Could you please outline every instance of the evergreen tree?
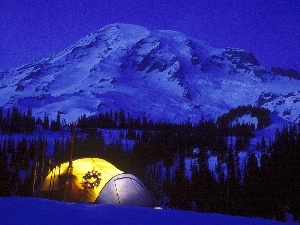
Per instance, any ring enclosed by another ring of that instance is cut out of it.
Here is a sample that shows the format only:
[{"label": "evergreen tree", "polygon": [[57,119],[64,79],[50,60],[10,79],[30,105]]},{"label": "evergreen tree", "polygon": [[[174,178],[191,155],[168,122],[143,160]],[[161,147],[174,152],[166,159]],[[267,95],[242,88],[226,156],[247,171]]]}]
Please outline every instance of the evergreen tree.
[{"label": "evergreen tree", "polygon": [[27,139],[23,138],[20,143],[17,144],[17,147],[16,160],[21,170],[29,171],[29,163],[30,161],[28,153],[27,144]]},{"label": "evergreen tree", "polygon": [[47,130],[49,129],[49,118],[47,113],[44,114],[43,128]]},{"label": "evergreen tree", "polygon": [[271,168],[270,159],[269,155],[265,153],[263,153],[260,159],[260,163],[261,165],[259,171],[259,180],[257,184],[258,186],[256,195],[257,195],[258,202],[257,207],[258,216],[271,219],[273,217],[274,211],[272,208],[274,204],[273,201],[272,180],[273,172]]},{"label": "evergreen tree", "polygon": [[215,196],[216,182],[211,171],[210,172],[208,161],[208,152],[205,150],[201,149],[199,153],[198,162],[199,166],[198,168],[197,164],[192,165],[192,171],[191,186],[192,198],[197,204],[197,208],[199,211],[206,212],[213,212],[215,209]]},{"label": "evergreen tree", "polygon": [[180,209],[188,210],[191,209],[191,204],[190,187],[190,183],[185,173],[185,159],[183,154],[179,155],[179,164],[175,170],[174,176],[173,177],[171,186],[170,203],[171,206]]},{"label": "evergreen tree", "polygon": [[234,214],[236,215],[240,213],[240,210],[238,205],[240,205],[240,177],[241,179],[238,158],[238,154],[234,153],[232,147],[230,147],[227,157],[227,162],[226,160],[227,166],[227,170],[226,189],[226,210],[231,213],[229,214]]},{"label": "evergreen tree", "polygon": [[253,153],[249,156],[247,164],[245,168],[244,182],[243,185],[244,194],[243,199],[244,201],[245,211],[250,214],[248,216],[254,215],[256,216],[258,215],[257,208],[259,200],[257,195],[259,178],[259,171],[258,162],[256,157],[254,153]]},{"label": "evergreen tree", "polygon": [[11,191],[12,187],[10,183],[10,174],[7,155],[4,148],[1,152],[0,150],[0,175],[1,185],[0,192],[0,196],[6,197],[11,195],[10,189]]}]

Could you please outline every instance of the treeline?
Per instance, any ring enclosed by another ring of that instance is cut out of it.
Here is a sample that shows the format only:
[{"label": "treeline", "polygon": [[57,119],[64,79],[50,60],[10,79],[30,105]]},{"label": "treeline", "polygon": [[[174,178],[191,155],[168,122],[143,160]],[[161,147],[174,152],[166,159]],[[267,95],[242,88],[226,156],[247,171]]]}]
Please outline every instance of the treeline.
[{"label": "treeline", "polygon": [[4,115],[4,112],[2,108],[0,108],[0,127],[2,132],[5,133],[32,133],[34,130],[36,125],[35,120],[32,115],[32,109],[30,108],[29,107],[27,113],[21,113],[18,108],[19,107],[13,107],[12,110],[7,110],[6,115]]},{"label": "treeline", "polygon": [[[126,115],[125,110],[121,109],[118,111],[112,112],[112,111],[94,116],[88,117],[85,114],[78,119],[77,127],[81,129],[82,132],[88,132],[93,129],[99,128],[108,129],[118,129],[141,130],[160,130],[177,127],[188,126],[195,128],[203,125],[203,122],[207,122],[202,119],[197,123],[192,124],[191,122],[187,121],[183,123],[177,124],[169,122],[156,122],[149,120],[145,117],[141,118],[140,117],[134,118],[128,113]],[[50,120],[48,114],[45,114],[43,119],[34,117],[31,108],[29,107],[26,113],[20,111],[15,105],[11,110],[9,109],[4,112],[3,108],[0,108],[0,128],[2,133],[25,133],[30,134],[39,126],[46,130],[56,131],[60,131],[62,127],[70,128],[71,124],[66,124],[66,122],[61,120],[61,114],[65,113],[58,111],[57,113],[56,120]],[[219,130],[225,135],[238,135],[242,133],[243,137],[247,134],[249,137],[255,128],[253,124],[233,124],[235,119],[245,114],[251,114],[252,117],[258,117],[258,129],[268,126],[270,122],[269,111],[265,109],[249,105],[247,106],[240,106],[219,117],[217,121],[208,121],[217,125]]]},{"label": "treeline", "polygon": [[119,111],[114,111],[116,112],[111,111],[106,113],[88,117],[84,115],[79,118],[78,117],[78,122],[77,127],[82,129],[82,131],[87,131],[90,129],[100,128],[107,129],[127,129],[144,130],[148,130],[152,129],[153,130],[159,127],[163,127],[166,125],[173,125],[173,123],[167,122],[169,123],[159,122],[153,122],[152,120],[148,120],[146,117],[140,118],[141,117],[134,118],[128,113],[126,114],[124,110],[120,109]]},{"label": "treeline", "polygon": [[[0,107],[0,132],[7,133],[24,133],[29,134],[33,132],[34,132],[37,127],[38,126],[42,127],[47,130],[56,131],[60,131],[62,127],[62,126],[66,125],[61,120],[61,116],[62,112],[58,111],[57,114],[56,120],[51,119],[50,121],[48,114],[45,113],[44,117],[43,119],[39,118],[40,117],[36,118],[33,116],[32,110],[29,106],[27,113],[22,112],[18,109],[19,108],[15,106],[11,109],[7,109],[5,112],[2,107],[1,109]],[[70,123],[66,126],[70,127]]]},{"label": "treeline", "polygon": [[[252,113],[253,109],[247,106],[229,112],[234,117],[225,116],[224,122],[209,120],[202,120],[194,124],[189,121],[180,124],[156,122],[150,121],[145,118],[133,118],[122,110],[115,112],[110,112],[92,117],[83,116],[78,119],[78,123],[75,129],[73,159],[84,157],[96,157],[103,158],[112,163],[122,170],[136,175],[149,187],[156,197],[169,207],[204,212],[215,212],[236,215],[252,216],[284,220],[285,212],[291,213],[295,219],[300,218],[300,182],[299,178],[300,170],[300,126],[292,125],[276,131],[274,140],[265,140],[263,136],[254,148],[249,145],[254,129],[253,125],[249,124],[230,126],[228,122],[233,118],[241,115],[240,111]],[[12,139],[9,131],[6,136],[2,136],[0,144],[0,175],[3,181],[0,196],[9,196],[14,195],[29,196],[54,166],[69,160],[72,141],[69,135],[54,140],[53,150],[46,152],[49,147],[46,139],[41,137],[34,139],[24,137],[21,141]],[[34,119],[36,126],[54,130],[68,127],[64,132],[71,132],[75,127],[61,123],[60,113],[58,113],[56,121],[48,121],[46,114],[43,121]],[[105,143],[103,136],[104,129],[119,129],[119,139],[112,143]],[[246,163],[242,164],[240,156],[240,151],[245,151],[249,154]],[[130,147],[120,143],[123,138],[133,140],[134,144]],[[215,157],[217,161],[215,168],[211,169],[208,162],[211,157]],[[193,160],[194,164],[187,170],[185,160]],[[267,111],[261,112],[255,108],[260,114],[267,115]],[[8,119],[2,115],[2,121]],[[255,155],[255,151],[262,153]],[[239,126],[240,131],[236,133]],[[193,151],[199,149],[198,153]]]},{"label": "treeline", "polygon": [[192,175],[190,179],[186,174],[187,173],[184,160],[186,154],[180,155],[180,162],[173,174],[170,174],[170,169],[167,169],[166,177],[164,181],[164,192],[170,199],[169,204],[171,207],[206,212],[215,212],[236,215],[240,215],[252,217],[261,217],[271,219],[275,218],[281,221],[286,221],[286,213],[292,214],[295,221],[299,221],[300,217],[300,153],[300,129],[296,125],[284,127],[281,131],[277,130],[275,140],[268,145],[263,138],[256,148],[262,151],[260,156],[251,153],[248,158],[244,167],[240,165],[238,151],[230,146],[229,147],[224,160],[217,158],[218,162],[214,174],[209,168],[208,163],[209,153],[206,149],[201,149],[197,157],[197,163],[191,166]]},{"label": "treeline", "polygon": [[[252,117],[256,117],[258,121],[257,125],[257,129],[262,129],[266,127],[270,124],[270,111],[267,109],[262,108],[253,106],[252,105],[248,105],[246,106],[238,106],[238,107],[231,110],[227,113],[223,114],[222,116],[218,118],[217,123],[220,126],[224,129],[227,129],[233,126],[240,126],[240,124],[236,125],[234,123],[236,119],[244,115],[249,115]],[[250,124],[248,125],[254,126],[254,124]]]},{"label": "treeline", "polygon": [[44,138],[28,139],[24,137],[20,140],[17,141],[9,137],[5,138],[1,138],[2,143],[0,143],[0,177],[1,181],[0,196],[10,196],[14,195],[21,196],[31,196],[34,191],[49,172],[51,167],[51,157],[47,156],[46,151],[47,142]]}]

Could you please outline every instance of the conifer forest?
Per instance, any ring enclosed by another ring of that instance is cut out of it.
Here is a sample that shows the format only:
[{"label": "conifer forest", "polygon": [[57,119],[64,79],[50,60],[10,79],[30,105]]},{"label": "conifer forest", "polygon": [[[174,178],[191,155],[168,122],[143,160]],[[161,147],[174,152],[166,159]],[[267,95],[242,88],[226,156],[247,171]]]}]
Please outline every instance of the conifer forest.
[{"label": "conifer forest", "polygon": [[[184,123],[177,124],[170,122],[151,121],[146,118],[134,118],[128,113],[121,110],[88,117],[84,115],[78,118],[77,122],[68,124],[61,116],[62,112],[57,112],[57,118],[53,120],[46,113],[44,118],[35,118],[30,108],[25,112],[21,112],[16,106],[9,110],[0,109],[0,177],[1,181],[0,196],[31,196],[42,181],[54,167],[69,160],[72,137],[74,141],[73,159],[85,157],[95,157],[102,158],[113,164],[120,169],[137,176],[155,196],[162,206],[179,209],[266,218],[284,221],[286,212],[292,214],[295,220],[300,220],[300,124],[290,124],[275,131],[274,138],[256,137],[256,145],[250,144],[255,136],[255,131],[265,128],[270,124],[270,111],[248,105],[239,107],[232,110],[220,117],[215,121],[202,119],[197,123],[192,123],[187,119]],[[256,117],[258,121],[257,125],[246,123],[231,123],[238,117],[245,114]],[[117,137],[109,140],[105,137],[112,132],[117,133]],[[211,159],[215,160],[215,165],[212,169]],[[242,155],[247,155],[244,161],[240,159]]]}]

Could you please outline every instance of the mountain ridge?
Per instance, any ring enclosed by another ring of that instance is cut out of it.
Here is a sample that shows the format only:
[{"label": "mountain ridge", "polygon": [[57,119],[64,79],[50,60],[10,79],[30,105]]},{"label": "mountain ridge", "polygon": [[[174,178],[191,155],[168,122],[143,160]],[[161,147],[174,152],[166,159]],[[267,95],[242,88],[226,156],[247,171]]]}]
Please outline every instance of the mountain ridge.
[{"label": "mountain ridge", "polygon": [[74,120],[83,114],[91,115],[121,108],[135,116],[141,117],[145,116],[150,119],[179,122],[189,119],[194,122],[199,121],[202,116],[215,119],[235,107],[248,104],[266,108],[280,117],[291,122],[298,122],[300,118],[300,81],[292,78],[283,76],[267,70],[260,64],[253,54],[242,49],[234,48],[214,48],[199,40],[176,31],[164,30],[151,31],[141,26],[129,24],[111,24],[91,33],[71,46],[46,58],[0,73],[0,93],[2,97],[0,101],[0,106],[7,108],[15,105],[26,109],[30,106],[35,114],[41,117],[46,113],[51,117],[55,117],[57,111],[66,112],[65,118],[70,121]]}]

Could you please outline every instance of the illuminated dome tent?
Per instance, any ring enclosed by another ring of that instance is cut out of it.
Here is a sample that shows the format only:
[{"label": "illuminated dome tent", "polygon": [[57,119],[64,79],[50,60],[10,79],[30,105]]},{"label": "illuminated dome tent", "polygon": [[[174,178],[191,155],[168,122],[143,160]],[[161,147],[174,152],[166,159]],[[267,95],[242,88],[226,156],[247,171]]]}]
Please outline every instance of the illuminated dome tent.
[{"label": "illuminated dome tent", "polygon": [[96,158],[83,158],[72,161],[72,167],[70,172],[69,167],[69,162],[56,166],[48,175],[33,195],[36,197],[42,197],[50,199],[71,202],[93,202],[105,204],[132,205],[141,206],[155,206],[155,200],[149,191],[145,187],[139,179],[133,175],[129,174],[124,174],[124,172],[118,169],[112,164],[102,159]]}]

